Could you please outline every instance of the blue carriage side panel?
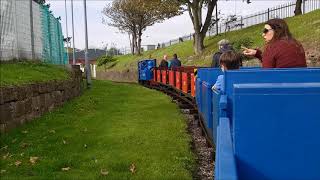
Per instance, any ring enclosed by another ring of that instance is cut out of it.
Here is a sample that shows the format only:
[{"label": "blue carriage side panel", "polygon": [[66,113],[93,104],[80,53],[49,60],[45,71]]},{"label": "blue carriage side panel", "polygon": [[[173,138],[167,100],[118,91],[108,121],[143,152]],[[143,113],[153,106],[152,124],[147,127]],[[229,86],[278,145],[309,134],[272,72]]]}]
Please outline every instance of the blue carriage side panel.
[{"label": "blue carriage side panel", "polygon": [[217,139],[216,148],[215,169],[215,179],[220,180],[237,180],[238,178],[236,164],[236,160],[234,154],[231,136],[231,131],[230,122],[229,118],[219,118],[219,125],[217,128]]},{"label": "blue carriage side panel", "polygon": [[218,123],[220,116],[220,108],[219,104],[220,98],[220,93],[217,91],[213,91],[212,94],[212,127],[213,125],[212,129],[212,133],[213,143],[216,144],[217,140],[217,131]]},{"label": "blue carriage side panel", "polygon": [[207,82],[202,82],[202,107],[204,107],[203,110],[203,115],[209,135],[212,137],[212,130],[213,126],[212,117],[213,106],[212,101],[212,84],[211,84]]},{"label": "blue carriage side panel", "polygon": [[213,112],[212,105],[213,107],[212,100],[212,92],[211,88],[212,86],[215,82],[217,78],[222,72],[220,68],[198,68],[197,72],[196,91],[196,99],[198,107],[198,109],[204,120],[209,131],[209,135],[212,136],[212,129],[213,125],[212,118],[212,110]]},{"label": "blue carriage side panel", "polygon": [[320,113],[319,109],[320,95],[320,83],[276,83],[272,84],[266,83],[264,84],[235,84],[233,94],[233,145],[237,166],[237,171],[239,179],[249,180],[262,179],[320,179],[320,143],[319,139],[320,135]]},{"label": "blue carriage side panel", "polygon": [[[225,71],[224,74],[225,90],[224,94],[226,94],[228,103],[227,106],[227,117],[232,119],[233,105],[233,85],[243,83],[289,83],[320,82],[320,68],[301,68],[279,69],[256,69],[247,69],[235,70]],[[231,122],[231,128],[233,125],[233,119]]]},{"label": "blue carriage side panel", "polygon": [[202,111],[201,106],[201,101],[202,89],[201,91],[202,87],[202,82],[200,78],[198,77],[197,76],[196,83],[196,102],[198,109],[199,112],[202,112],[201,109]]},{"label": "blue carriage side panel", "polygon": [[153,69],[156,65],[156,61],[154,60],[143,60],[138,62],[138,70],[139,76],[138,74],[139,80],[149,80],[153,79]]}]

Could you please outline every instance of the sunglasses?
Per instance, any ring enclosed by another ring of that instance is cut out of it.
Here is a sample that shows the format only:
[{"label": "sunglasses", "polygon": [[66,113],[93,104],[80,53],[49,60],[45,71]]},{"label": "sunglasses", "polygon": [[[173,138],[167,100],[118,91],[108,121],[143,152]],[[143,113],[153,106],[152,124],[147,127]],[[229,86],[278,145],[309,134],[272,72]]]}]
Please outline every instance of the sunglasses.
[{"label": "sunglasses", "polygon": [[274,30],[272,29],[270,29],[264,28],[262,32],[265,34],[269,32],[270,30]]}]

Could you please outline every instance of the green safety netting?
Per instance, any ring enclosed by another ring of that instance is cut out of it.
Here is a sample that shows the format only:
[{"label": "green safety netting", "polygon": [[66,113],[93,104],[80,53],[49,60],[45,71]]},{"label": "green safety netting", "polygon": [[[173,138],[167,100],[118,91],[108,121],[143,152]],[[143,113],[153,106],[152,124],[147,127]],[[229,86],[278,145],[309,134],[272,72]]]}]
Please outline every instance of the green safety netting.
[{"label": "green safety netting", "polygon": [[42,38],[43,49],[42,52],[42,59],[46,62],[54,64],[68,64],[68,60],[66,51],[65,50],[63,42],[63,38],[61,24],[58,19],[54,17],[47,6],[40,6],[41,16]]}]

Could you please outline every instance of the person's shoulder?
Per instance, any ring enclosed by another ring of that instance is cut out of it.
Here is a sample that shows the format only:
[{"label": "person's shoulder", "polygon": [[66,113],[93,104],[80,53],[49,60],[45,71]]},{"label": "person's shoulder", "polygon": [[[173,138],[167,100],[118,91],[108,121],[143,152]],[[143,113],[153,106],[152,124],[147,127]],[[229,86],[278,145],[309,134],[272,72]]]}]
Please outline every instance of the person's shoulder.
[{"label": "person's shoulder", "polygon": [[220,52],[217,52],[213,54],[213,58],[220,58],[220,57],[222,54],[222,52],[218,51]]},{"label": "person's shoulder", "polygon": [[272,47],[275,48],[286,46],[290,46],[292,44],[296,44],[295,41],[291,40],[279,39],[281,40],[278,40],[272,43]]}]

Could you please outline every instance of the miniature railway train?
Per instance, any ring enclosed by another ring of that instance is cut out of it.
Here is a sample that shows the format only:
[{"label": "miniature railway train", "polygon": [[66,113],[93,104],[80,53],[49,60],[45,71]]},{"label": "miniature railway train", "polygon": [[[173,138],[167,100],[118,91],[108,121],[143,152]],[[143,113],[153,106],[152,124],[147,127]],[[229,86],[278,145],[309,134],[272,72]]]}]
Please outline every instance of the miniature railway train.
[{"label": "miniature railway train", "polygon": [[[139,83],[151,88],[159,89],[169,94],[177,96],[194,105],[197,110],[205,130],[215,148],[215,179],[225,179],[229,180],[240,179],[250,180],[263,179],[320,179],[320,68],[263,69],[259,68],[244,68],[222,72],[219,68],[188,67],[170,68],[156,68],[156,60],[143,60],[138,62]],[[218,91],[211,89],[216,80],[218,75],[224,75],[224,90]]]}]

